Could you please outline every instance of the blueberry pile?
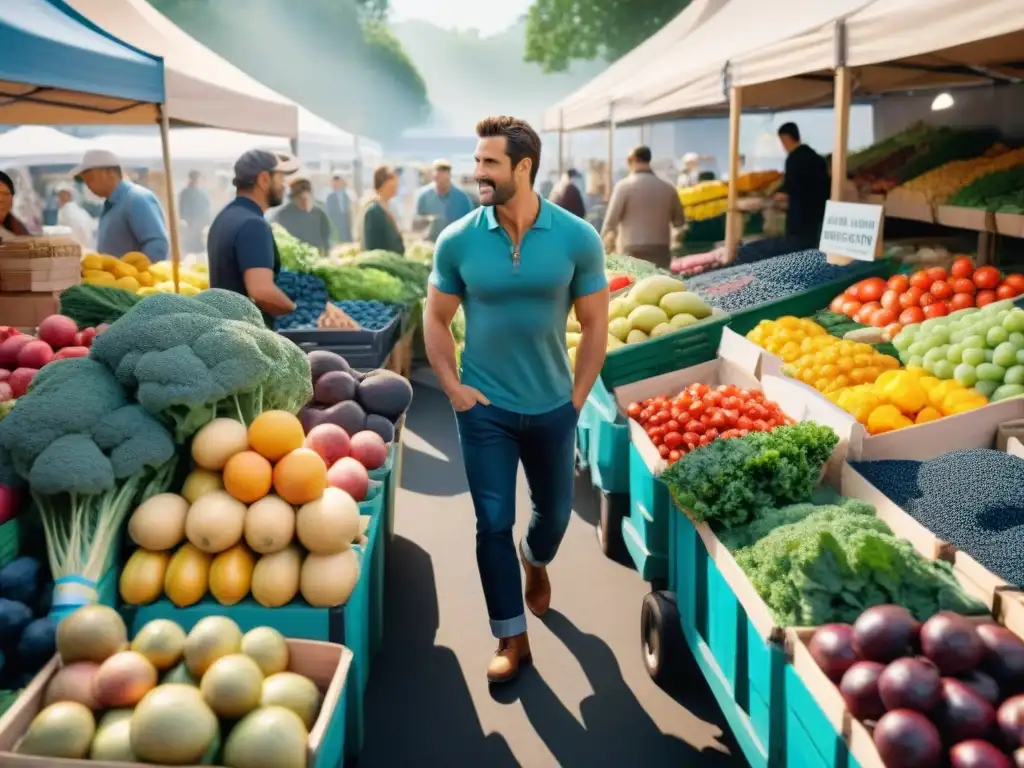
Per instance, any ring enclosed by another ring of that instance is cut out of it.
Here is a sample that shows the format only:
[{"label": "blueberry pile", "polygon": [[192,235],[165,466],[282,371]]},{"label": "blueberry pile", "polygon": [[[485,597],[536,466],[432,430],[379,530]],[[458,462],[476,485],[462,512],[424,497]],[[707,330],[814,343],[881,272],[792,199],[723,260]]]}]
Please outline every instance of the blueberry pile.
[{"label": "blueberry pile", "polygon": [[715,270],[686,280],[687,288],[697,293],[713,307],[728,312],[737,312],[794,295],[840,278],[846,279],[866,277],[873,271],[873,265],[867,262],[841,266],[828,264],[824,253],[818,250],[806,250]]},{"label": "blueberry pile", "polygon": [[322,314],[328,301],[328,295],[324,282],[312,275],[283,269],[276,278],[277,286],[296,304],[296,310],[277,319],[275,327],[279,330],[294,330],[315,328],[317,320]]},{"label": "blueberry pile", "polygon": [[1024,586],[1024,558],[1020,555],[1024,542],[1024,460],[999,451],[987,449],[956,450],[924,462],[890,460],[852,463],[855,469],[896,504],[941,539],[947,541],[1014,586]]},{"label": "blueberry pile", "polygon": [[386,327],[401,310],[401,306],[396,304],[390,304],[375,300],[345,300],[333,303],[351,317],[361,328],[372,331],[379,331]]}]

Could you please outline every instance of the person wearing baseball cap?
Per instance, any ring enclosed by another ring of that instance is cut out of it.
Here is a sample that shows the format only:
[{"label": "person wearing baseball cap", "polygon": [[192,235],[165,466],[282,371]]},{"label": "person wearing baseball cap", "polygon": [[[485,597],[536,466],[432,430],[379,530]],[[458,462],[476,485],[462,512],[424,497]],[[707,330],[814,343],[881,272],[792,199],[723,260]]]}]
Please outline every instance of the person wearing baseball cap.
[{"label": "person wearing baseball cap", "polygon": [[112,151],[101,149],[90,149],[85,154],[81,163],[71,172],[71,176],[82,180],[92,193],[105,200],[98,226],[96,248],[98,252],[119,258],[127,253],[136,251],[144,253],[152,263],[168,259],[170,246],[164,211],[153,191],[124,179],[120,159]]},{"label": "person wearing baseball cap", "polygon": [[211,287],[229,290],[249,297],[261,311],[268,328],[274,328],[274,319],[295,310],[295,304],[274,282],[282,266],[270,223],[265,218],[266,210],[282,205],[285,193],[285,177],[299,170],[299,162],[288,153],[254,149],[243,154],[235,163],[233,183],[237,192],[237,197],[220,211],[209,228],[207,246]]}]

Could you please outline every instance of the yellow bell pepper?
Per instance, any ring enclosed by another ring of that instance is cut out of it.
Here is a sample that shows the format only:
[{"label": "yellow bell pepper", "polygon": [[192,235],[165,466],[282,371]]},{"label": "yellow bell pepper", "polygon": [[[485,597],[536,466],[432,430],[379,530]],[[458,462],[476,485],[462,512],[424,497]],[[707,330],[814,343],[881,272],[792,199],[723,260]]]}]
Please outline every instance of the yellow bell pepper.
[{"label": "yellow bell pepper", "polygon": [[124,263],[130,264],[139,271],[146,271],[151,267],[151,262],[145,254],[137,251],[133,251],[125,254],[121,260]]},{"label": "yellow bell pepper", "polygon": [[889,380],[881,389],[882,396],[890,403],[895,406],[904,414],[911,416],[916,414],[928,404],[929,400],[927,391],[920,385],[918,376],[904,372],[895,372],[896,376]]},{"label": "yellow bell pepper", "polygon": [[913,422],[902,413],[896,406],[887,404],[880,406],[870,413],[867,424],[869,434],[874,435],[882,434],[911,426]]},{"label": "yellow bell pepper", "polygon": [[931,406],[925,406],[917,415],[915,421],[916,424],[921,424],[942,418],[943,414],[938,410]]}]

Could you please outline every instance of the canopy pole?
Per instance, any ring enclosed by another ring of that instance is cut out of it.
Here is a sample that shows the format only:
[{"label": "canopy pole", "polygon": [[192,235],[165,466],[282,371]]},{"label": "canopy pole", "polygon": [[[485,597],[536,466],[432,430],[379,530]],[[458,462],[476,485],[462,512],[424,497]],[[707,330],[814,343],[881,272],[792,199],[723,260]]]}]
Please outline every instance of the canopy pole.
[{"label": "canopy pole", "polygon": [[363,191],[362,177],[363,163],[360,135],[357,132],[354,137],[353,177],[353,192],[357,200],[361,199]]},{"label": "canopy pole", "polygon": [[615,132],[614,103],[610,103],[608,116],[607,153],[607,180],[606,185],[605,202],[610,201],[614,182],[614,144]]},{"label": "canopy pole", "polygon": [[729,125],[729,175],[726,222],[726,263],[731,264],[736,258],[742,234],[743,219],[742,214],[738,209],[738,179],[740,175],[740,130],[743,107],[742,98],[742,88],[738,86],[730,86],[729,91],[730,108]]},{"label": "canopy pole", "polygon": [[557,169],[560,178],[565,173],[565,154],[564,149],[565,142],[564,119],[564,110],[560,110],[559,117],[558,144],[558,158]]},{"label": "canopy pole", "polygon": [[[852,97],[852,78],[850,70],[847,66],[838,66],[835,71],[834,95],[835,140],[832,154],[831,177],[831,191],[830,196],[833,201],[842,201],[844,197],[844,188],[846,184],[849,135],[849,120]],[[827,254],[828,263],[841,266],[850,264],[853,260],[839,255]]]},{"label": "canopy pole", "polygon": [[181,255],[180,249],[178,212],[174,189],[173,173],[169,145],[169,119],[165,105],[159,105],[162,152],[162,157],[165,174],[165,185],[166,189],[168,226],[171,250],[172,279],[175,293],[179,292],[180,278],[179,280]]}]

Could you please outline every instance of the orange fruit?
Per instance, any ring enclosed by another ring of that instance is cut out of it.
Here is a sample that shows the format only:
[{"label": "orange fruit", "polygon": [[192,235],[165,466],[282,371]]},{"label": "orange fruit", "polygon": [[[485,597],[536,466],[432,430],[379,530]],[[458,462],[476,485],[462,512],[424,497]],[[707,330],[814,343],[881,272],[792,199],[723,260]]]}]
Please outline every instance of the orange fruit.
[{"label": "orange fruit", "polygon": [[224,468],[222,478],[225,490],[233,497],[247,504],[253,503],[267,495],[271,488],[273,477],[273,470],[269,461],[257,452],[250,450],[236,454],[229,459]]},{"label": "orange fruit", "polygon": [[249,447],[271,462],[277,462],[290,452],[302,446],[305,438],[304,430],[300,421],[297,417],[285,411],[276,410],[262,413],[253,421],[248,430]]},{"label": "orange fruit", "polygon": [[278,495],[288,503],[298,506],[315,500],[321,497],[327,485],[327,467],[322,458],[311,449],[300,448],[290,452],[277,463],[273,471],[273,483]]}]

